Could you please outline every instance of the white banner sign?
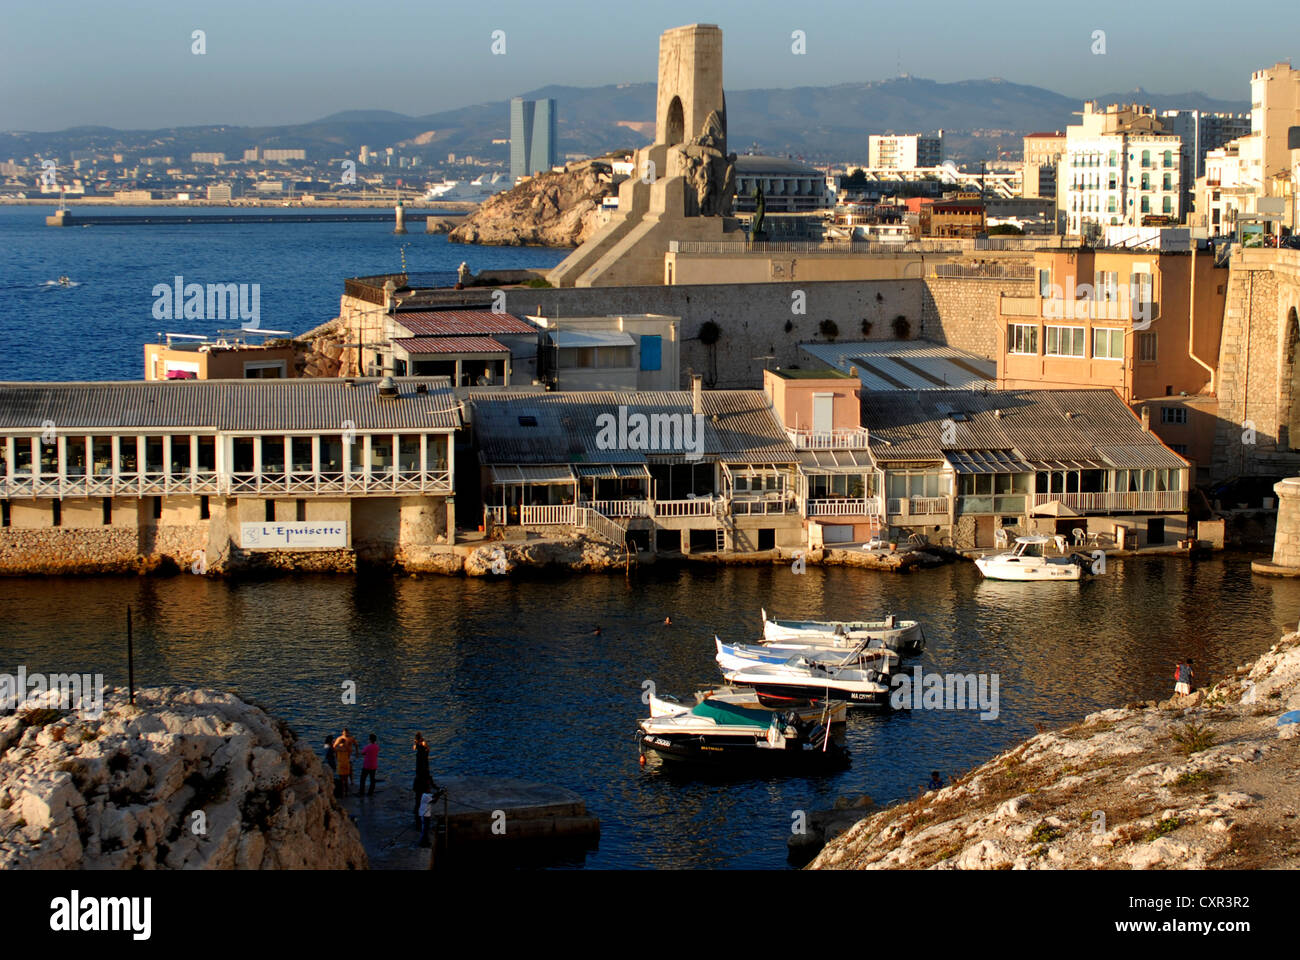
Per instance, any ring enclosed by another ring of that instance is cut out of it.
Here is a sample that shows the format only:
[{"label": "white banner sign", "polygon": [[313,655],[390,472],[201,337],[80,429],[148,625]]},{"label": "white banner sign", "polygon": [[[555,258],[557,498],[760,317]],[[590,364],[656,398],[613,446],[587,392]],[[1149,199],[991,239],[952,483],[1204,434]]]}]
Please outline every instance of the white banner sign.
[{"label": "white banner sign", "polygon": [[285,521],[287,522],[241,523],[241,545],[243,549],[258,550],[319,548],[347,548],[347,521]]}]

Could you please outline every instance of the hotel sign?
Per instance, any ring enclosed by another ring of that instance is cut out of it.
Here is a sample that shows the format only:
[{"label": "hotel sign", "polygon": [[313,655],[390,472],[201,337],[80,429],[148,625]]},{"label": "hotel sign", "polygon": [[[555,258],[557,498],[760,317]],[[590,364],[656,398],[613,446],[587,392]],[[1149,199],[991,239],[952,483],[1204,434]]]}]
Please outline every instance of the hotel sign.
[{"label": "hotel sign", "polygon": [[241,523],[241,548],[248,550],[267,550],[337,548],[346,548],[348,544],[347,523],[343,521],[285,521],[287,522]]}]

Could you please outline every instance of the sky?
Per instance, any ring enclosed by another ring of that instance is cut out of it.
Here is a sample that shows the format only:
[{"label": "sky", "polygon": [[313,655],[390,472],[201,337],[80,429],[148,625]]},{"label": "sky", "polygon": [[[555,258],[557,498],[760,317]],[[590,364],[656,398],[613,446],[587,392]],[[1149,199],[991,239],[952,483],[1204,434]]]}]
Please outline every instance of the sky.
[{"label": "sky", "polygon": [[[944,82],[992,77],[1037,86],[1079,98],[1143,88],[1156,93],[1202,92],[1226,100],[1248,101],[1250,71],[1288,59],[1300,63],[1300,1],[1262,0],[1236,7],[1206,0],[1095,0],[1088,4],[1043,0],[929,0],[925,4],[876,0],[736,0],[729,2],[545,0],[422,0],[227,0],[200,3],[187,0],[3,0],[0,9],[0,130],[57,130],[85,124],[135,129],[214,124],[273,125],[306,122],[346,109],[384,109],[415,115],[508,98],[550,84],[589,86],[654,80],[659,33],[687,23],[716,23],[723,28],[725,84],[728,89],[824,85],[882,80],[904,73]],[[794,31],[804,31],[805,54],[792,52]],[[504,31],[504,53],[493,54],[493,32]],[[195,30],[203,30],[205,53],[193,53]],[[1094,31],[1104,31],[1105,53],[1095,53]]]}]

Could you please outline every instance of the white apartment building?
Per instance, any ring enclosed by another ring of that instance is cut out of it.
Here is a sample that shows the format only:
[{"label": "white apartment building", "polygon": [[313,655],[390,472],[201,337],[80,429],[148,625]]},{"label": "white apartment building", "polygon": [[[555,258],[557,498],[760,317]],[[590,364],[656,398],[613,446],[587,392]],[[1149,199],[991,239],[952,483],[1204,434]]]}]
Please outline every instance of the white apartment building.
[{"label": "white apartment building", "polygon": [[943,131],[939,130],[936,137],[927,137],[919,134],[907,135],[868,135],[869,168],[914,169],[920,167],[939,167],[943,162]]},{"label": "white apartment building", "polygon": [[1195,216],[1191,222],[1198,236],[1226,235],[1235,232],[1239,221],[1259,221],[1261,213],[1268,215],[1268,232],[1275,232],[1279,225],[1295,231],[1297,182],[1300,178],[1300,149],[1290,147],[1291,129],[1300,127],[1300,72],[1281,62],[1270,68],[1252,72],[1250,132],[1206,155],[1204,175],[1195,182]]},{"label": "white apartment building", "polygon": [[1085,102],[1080,124],[1067,127],[1065,152],[1058,175],[1058,193],[1066,219],[1066,232],[1070,235],[1098,239],[1106,226],[1174,225],[1182,221],[1181,138],[1167,133],[1151,108],[1133,105],[1123,107],[1112,105],[1100,112],[1094,101]]}]

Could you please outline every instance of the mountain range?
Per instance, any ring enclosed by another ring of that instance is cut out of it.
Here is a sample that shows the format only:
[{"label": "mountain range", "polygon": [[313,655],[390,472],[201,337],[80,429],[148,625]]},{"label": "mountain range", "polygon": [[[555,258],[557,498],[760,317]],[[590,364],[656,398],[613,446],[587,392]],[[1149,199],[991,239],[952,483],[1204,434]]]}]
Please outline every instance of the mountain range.
[{"label": "mountain range", "polygon": [[[812,162],[866,160],[866,134],[945,131],[947,155],[960,163],[995,158],[998,147],[1018,153],[1023,133],[1066,128],[1081,108],[1081,101],[1042,88],[994,78],[946,83],[907,76],[882,81],[787,89],[753,89],[728,92],[729,149],[801,157]],[[421,154],[427,163],[441,165],[448,153],[505,159],[509,147],[491,142],[509,137],[508,102],[500,100],[417,117],[380,110],[347,110],[308,123],[271,127],[201,126],[125,132],[104,127],[81,127],[50,133],[7,132],[0,135],[0,156],[69,156],[69,151],[114,149],[186,157],[194,151],[218,151],[236,159],[251,146],[306,148],[309,158],[319,160],[354,155],[362,143],[375,148],[398,145],[404,154]],[[522,95],[530,99],[555,97],[558,110],[559,153],[599,154],[612,150],[648,144],[655,110],[655,84],[648,82],[594,87],[546,86]],[[1140,102],[1161,109],[1179,108],[1231,112],[1247,112],[1249,103],[1216,100],[1200,93],[1155,94],[1140,90],[1096,96],[1101,103]]]}]

